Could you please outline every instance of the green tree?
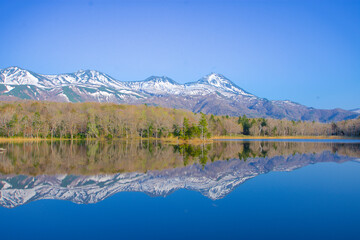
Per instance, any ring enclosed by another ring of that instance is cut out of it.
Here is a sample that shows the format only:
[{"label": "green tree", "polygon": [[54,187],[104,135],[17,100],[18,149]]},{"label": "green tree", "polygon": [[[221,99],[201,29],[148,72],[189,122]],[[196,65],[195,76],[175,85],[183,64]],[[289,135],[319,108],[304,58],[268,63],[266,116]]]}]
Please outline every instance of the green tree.
[{"label": "green tree", "polygon": [[207,136],[208,130],[208,125],[207,121],[206,116],[205,114],[201,114],[201,117],[199,123],[200,128],[201,126],[201,132],[202,130],[201,135],[202,135],[201,138],[203,139]]},{"label": "green tree", "polygon": [[189,136],[191,133],[189,122],[189,119],[185,117],[184,118],[183,123],[182,138],[187,139],[189,138]]},{"label": "green tree", "polygon": [[243,127],[243,134],[246,135],[250,135],[250,129],[252,126],[252,122],[249,121],[251,120],[247,118],[245,114],[244,113],[243,117],[239,116],[238,123],[242,125]]}]

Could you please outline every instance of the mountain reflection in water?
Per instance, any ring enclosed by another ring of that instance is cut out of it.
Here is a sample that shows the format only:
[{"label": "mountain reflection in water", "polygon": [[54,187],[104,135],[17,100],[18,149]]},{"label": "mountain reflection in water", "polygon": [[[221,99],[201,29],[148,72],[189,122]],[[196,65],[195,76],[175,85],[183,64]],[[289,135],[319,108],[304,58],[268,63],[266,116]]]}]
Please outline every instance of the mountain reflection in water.
[{"label": "mountain reflection in water", "polygon": [[11,208],[33,201],[43,199],[52,199],[69,200],[73,202],[83,204],[99,202],[116,193],[125,191],[142,192],[152,196],[165,196],[179,189],[186,189],[200,192],[203,195],[214,200],[223,198],[243,182],[260,174],[275,171],[289,171],[319,162],[332,162],[341,163],[347,161],[357,160],[360,156],[360,143],[312,142],[283,142],[245,141],[217,142],[199,145],[174,145],[157,142],[138,142],[117,141],[107,142],[55,141],[57,142],[13,143],[0,144],[0,148],[5,148],[5,152],[0,153],[0,206]]}]

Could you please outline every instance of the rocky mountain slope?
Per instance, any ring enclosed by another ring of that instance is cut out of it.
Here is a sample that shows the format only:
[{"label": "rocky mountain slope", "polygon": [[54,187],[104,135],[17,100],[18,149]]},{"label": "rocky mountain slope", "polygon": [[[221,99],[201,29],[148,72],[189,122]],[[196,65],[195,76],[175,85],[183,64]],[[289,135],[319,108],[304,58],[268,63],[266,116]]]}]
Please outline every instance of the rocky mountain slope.
[{"label": "rocky mountain slope", "polygon": [[169,78],[153,76],[141,81],[120,81],[100,72],[92,70],[81,70],[74,73],[54,75],[39,74],[16,67],[11,67],[0,70],[0,100],[11,100],[28,99],[67,102],[81,102],[90,101],[135,104],[142,104],[159,105],[167,107],[188,109],[194,112],[201,112],[222,115],[236,116],[245,114],[251,117],[267,117],[280,119],[285,118],[293,120],[312,120],[324,122],[335,121],[356,118],[360,113],[341,109],[321,110],[312,108],[290,101],[273,101],[259,97],[247,92],[222,75],[213,73],[203,77],[198,81],[180,84]]},{"label": "rocky mountain slope", "polygon": [[149,171],[146,173],[122,173],[111,175],[79,176],[69,175],[54,175],[56,176],[43,175],[34,177],[21,175],[12,176],[0,175],[0,205],[7,208],[11,208],[34,201],[44,199],[49,199],[68,200],[80,204],[96,203],[105,199],[119,192],[143,192],[151,196],[166,196],[179,189],[186,189],[199,192],[203,195],[214,200],[222,198],[226,196],[242,183],[261,174],[273,171],[291,171],[312,164],[323,162],[332,162],[341,163],[347,161],[356,160],[356,158],[338,155],[325,150],[324,152],[315,154],[297,154],[286,156],[278,156],[270,158],[250,158],[245,161],[237,159],[232,159],[225,161],[217,161],[207,164],[204,168],[197,164],[185,167],[158,171]]}]

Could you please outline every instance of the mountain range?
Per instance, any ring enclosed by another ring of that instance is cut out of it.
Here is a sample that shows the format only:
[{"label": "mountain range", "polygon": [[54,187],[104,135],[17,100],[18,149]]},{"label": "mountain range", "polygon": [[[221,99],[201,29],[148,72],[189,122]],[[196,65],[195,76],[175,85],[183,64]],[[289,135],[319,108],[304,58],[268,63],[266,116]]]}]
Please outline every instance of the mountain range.
[{"label": "mountain range", "polygon": [[358,158],[339,155],[328,151],[314,154],[293,154],[286,156],[280,156],[260,158],[250,158],[245,161],[237,159],[222,160],[213,162],[208,164],[203,167],[199,164],[178,168],[156,171],[149,171],[145,173],[133,172],[108,175],[80,176],[70,175],[42,175],[36,176],[14,175],[0,175],[0,206],[8,208],[13,208],[34,201],[44,199],[51,199],[66,200],[81,204],[97,203],[119,192],[142,192],[152,196],[166,196],[180,189],[185,189],[199,192],[203,195],[213,200],[221,199],[230,193],[242,183],[259,175],[273,171],[291,171],[312,164],[324,162],[333,162],[340,163],[348,161],[356,161]]},{"label": "mountain range", "polygon": [[249,117],[260,117],[281,119],[329,122],[357,118],[360,114],[358,110],[349,111],[338,108],[329,110],[312,108],[287,100],[270,100],[253,95],[238,86],[221,74],[212,73],[203,77],[197,81],[180,84],[167,77],[152,76],[142,81],[119,81],[106,74],[92,70],[81,70],[73,73],[53,75],[39,74],[17,67],[8,67],[0,70],[0,100],[13,100],[28,99],[46,101],[69,102],[85,102],[89,101],[118,103],[125,104],[143,104],[156,105],[173,108],[187,109],[194,112],[201,112],[209,114],[237,116],[245,114]]}]

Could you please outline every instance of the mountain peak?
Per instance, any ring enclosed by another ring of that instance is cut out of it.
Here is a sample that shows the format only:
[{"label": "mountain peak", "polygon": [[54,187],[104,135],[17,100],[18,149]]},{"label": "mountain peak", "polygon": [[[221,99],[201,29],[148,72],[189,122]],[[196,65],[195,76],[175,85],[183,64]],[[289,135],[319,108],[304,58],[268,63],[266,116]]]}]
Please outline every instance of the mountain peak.
[{"label": "mountain peak", "polygon": [[166,76],[151,76],[149,77],[143,81],[146,82],[163,82],[170,83],[176,85],[180,85],[177,82],[170,78]]},{"label": "mountain peak", "polygon": [[0,70],[0,83],[6,84],[25,85],[25,84],[32,85],[36,85],[39,81],[39,79],[31,72],[27,70],[20,68],[16,66],[13,66]]},{"label": "mountain peak", "polygon": [[235,85],[235,84],[231,82],[231,81],[221,74],[216,73],[213,73],[209,74],[200,79],[198,82],[211,84],[212,85],[217,87],[221,87],[222,85],[227,84]]},{"label": "mountain peak", "polygon": [[82,69],[78,70],[76,73],[75,71],[75,75],[87,75],[91,76],[100,75],[104,75],[104,74],[98,71],[94,70],[87,69],[85,70]]},{"label": "mountain peak", "polygon": [[23,69],[17,66],[11,66],[4,69],[5,70],[11,70],[15,71],[19,70],[23,70]]},{"label": "mountain peak", "polygon": [[209,74],[205,76],[208,77],[218,77],[227,79],[225,76],[219,73],[212,72]]},{"label": "mountain peak", "polygon": [[253,95],[247,92],[238,86],[223,75],[218,73],[210,73],[197,81],[196,83],[198,84],[202,84],[209,85],[218,89],[221,89],[227,92],[230,92],[242,95],[254,96]]},{"label": "mountain peak", "polygon": [[14,74],[18,72],[28,72],[28,71],[19,67],[15,66],[10,66],[12,67],[8,67],[0,70],[0,72],[6,72],[8,74]]}]

